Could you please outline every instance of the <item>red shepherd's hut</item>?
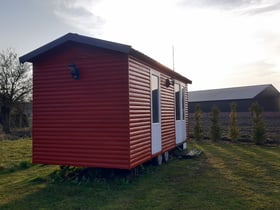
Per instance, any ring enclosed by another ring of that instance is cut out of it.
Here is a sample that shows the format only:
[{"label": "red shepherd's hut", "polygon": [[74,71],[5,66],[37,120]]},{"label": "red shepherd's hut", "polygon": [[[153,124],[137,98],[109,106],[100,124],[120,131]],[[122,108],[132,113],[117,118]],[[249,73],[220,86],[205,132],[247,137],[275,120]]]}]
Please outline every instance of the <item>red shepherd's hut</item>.
[{"label": "red shepherd's hut", "polygon": [[157,157],[160,162],[163,156],[168,157],[168,152],[177,146],[186,142],[188,122],[188,104],[187,85],[192,81],[164,66],[151,58],[127,45],[111,42],[70,33],[57,39],[21,57],[20,62],[33,62],[33,163],[109,168],[131,169],[153,158]]}]

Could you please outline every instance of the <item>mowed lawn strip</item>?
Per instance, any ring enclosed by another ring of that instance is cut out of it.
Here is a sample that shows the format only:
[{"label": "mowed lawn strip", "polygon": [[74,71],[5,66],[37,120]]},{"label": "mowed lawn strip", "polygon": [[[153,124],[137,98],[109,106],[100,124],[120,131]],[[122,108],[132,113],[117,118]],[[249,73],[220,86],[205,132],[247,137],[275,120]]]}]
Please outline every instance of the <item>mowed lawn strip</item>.
[{"label": "mowed lawn strip", "polygon": [[221,144],[214,143],[196,144],[198,148],[204,151],[208,158],[208,162],[215,168],[220,171],[221,175],[231,183],[233,192],[238,196],[243,196],[246,200],[250,202],[248,207],[253,208],[280,208],[280,160],[279,156],[280,152],[280,147],[263,147],[252,145]]},{"label": "mowed lawn strip", "polygon": [[280,147],[262,147],[251,145],[228,144],[207,142],[193,142],[189,143],[189,148],[197,148],[203,151],[202,155],[195,159],[181,159],[173,158],[168,163],[159,167],[145,164],[145,173],[133,179],[132,183],[127,183],[125,178],[118,181],[108,182],[100,180],[88,183],[76,184],[67,182],[61,183],[51,181],[49,174],[59,168],[55,166],[31,165],[31,140],[19,140],[17,141],[0,141],[1,152],[0,185],[0,209],[160,209],[256,209],[260,208],[271,209],[276,209],[280,207],[280,160]]}]

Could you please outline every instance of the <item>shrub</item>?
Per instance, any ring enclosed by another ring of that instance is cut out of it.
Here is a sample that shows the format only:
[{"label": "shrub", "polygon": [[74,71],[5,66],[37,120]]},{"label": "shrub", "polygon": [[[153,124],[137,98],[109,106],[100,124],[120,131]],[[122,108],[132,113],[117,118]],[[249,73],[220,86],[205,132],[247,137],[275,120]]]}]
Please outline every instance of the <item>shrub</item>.
[{"label": "shrub", "polygon": [[202,111],[199,104],[198,103],[195,107],[195,112],[194,116],[195,120],[194,131],[194,136],[196,140],[201,140],[203,137],[203,130],[201,125],[201,121]]},{"label": "shrub", "polygon": [[233,103],[230,104],[231,111],[229,115],[229,121],[228,136],[232,141],[236,141],[239,138],[240,134],[240,133],[237,121],[237,114],[236,107],[237,109],[237,104],[233,102]]},{"label": "shrub", "polygon": [[19,168],[22,169],[26,169],[32,166],[32,163],[26,161],[22,161],[21,163],[20,161]]},{"label": "shrub", "polygon": [[262,108],[257,102],[253,102],[249,109],[250,113],[251,111],[252,123],[252,129],[253,133],[252,136],[255,143],[255,144],[259,145],[263,145],[265,143],[266,139],[266,134],[265,127],[262,116],[263,109]]},{"label": "shrub", "polygon": [[66,182],[77,184],[99,183],[116,184],[128,184],[134,181],[134,178],[142,174],[147,173],[149,169],[144,167],[145,166],[141,165],[129,171],[129,170],[114,169],[96,168],[88,168],[69,166],[60,166],[60,169],[55,171],[50,174],[51,181],[55,183]]},{"label": "shrub", "polygon": [[213,141],[216,141],[220,139],[221,138],[221,134],[219,122],[219,114],[220,112],[218,107],[217,106],[213,106],[210,114],[211,125],[210,132],[210,136]]}]

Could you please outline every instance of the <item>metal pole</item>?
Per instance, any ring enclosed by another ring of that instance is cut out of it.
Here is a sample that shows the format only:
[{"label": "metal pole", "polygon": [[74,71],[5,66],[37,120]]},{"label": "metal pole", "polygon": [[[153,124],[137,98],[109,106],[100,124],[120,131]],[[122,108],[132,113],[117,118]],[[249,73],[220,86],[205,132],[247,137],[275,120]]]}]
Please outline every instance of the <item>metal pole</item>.
[{"label": "metal pole", "polygon": [[173,66],[173,71],[175,71],[175,65],[174,52],[174,45],[172,45],[172,52]]}]

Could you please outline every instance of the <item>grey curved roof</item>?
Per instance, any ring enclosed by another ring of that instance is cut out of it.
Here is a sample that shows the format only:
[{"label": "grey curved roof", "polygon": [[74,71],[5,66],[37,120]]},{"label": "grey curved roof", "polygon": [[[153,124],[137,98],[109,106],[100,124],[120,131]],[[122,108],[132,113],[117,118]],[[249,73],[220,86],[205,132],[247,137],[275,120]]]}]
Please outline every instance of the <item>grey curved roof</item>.
[{"label": "grey curved roof", "polygon": [[206,90],[196,91],[190,91],[189,94],[189,102],[195,102],[212,101],[233,100],[252,99],[256,97],[256,96],[264,91],[268,88],[272,88],[276,90],[277,91],[273,86],[269,84],[268,84],[263,85],[248,86],[238,87],[229,88],[217,89]]},{"label": "grey curved roof", "polygon": [[28,62],[34,62],[38,57],[43,56],[46,52],[67,42],[74,42],[91,46],[115,51],[127,54],[139,59],[149,64],[160,68],[164,72],[170,75],[174,78],[190,84],[192,83],[192,81],[176,72],[163,65],[155,60],[144,54],[134,49],[129,45],[122,44],[95,38],[85,36],[74,33],[69,33],[51,42],[20,57],[19,59],[21,63]]},{"label": "grey curved roof", "polygon": [[131,46],[114,42],[107,41],[90,37],[85,36],[74,33],[67,33],[67,34],[33,51],[25,55],[20,57],[20,62],[24,63],[25,62],[32,62],[37,57],[46,52],[66,42],[72,41],[78,43],[85,44],[89,45],[106,49],[108,49],[128,54],[132,48]]}]

